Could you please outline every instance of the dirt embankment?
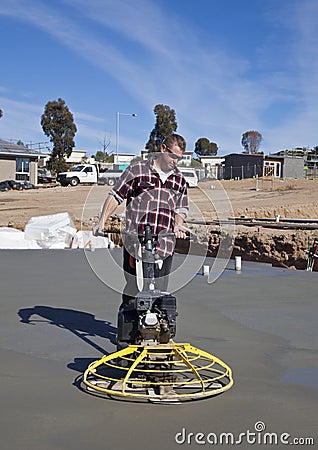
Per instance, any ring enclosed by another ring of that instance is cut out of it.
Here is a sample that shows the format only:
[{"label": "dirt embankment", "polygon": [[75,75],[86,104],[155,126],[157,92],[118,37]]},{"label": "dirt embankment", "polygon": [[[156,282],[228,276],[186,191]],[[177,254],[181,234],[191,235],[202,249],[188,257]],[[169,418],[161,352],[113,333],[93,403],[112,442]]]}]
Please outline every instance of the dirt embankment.
[{"label": "dirt embankment", "polygon": [[[227,216],[256,218],[262,218],[275,219],[277,215],[282,219],[318,219],[318,180],[259,180],[256,185],[256,180],[242,180],[240,181],[209,182],[204,183],[207,190],[209,183],[213,188],[211,195],[213,207],[204,209],[207,205],[198,194],[192,195],[192,200],[198,204],[202,203],[201,210],[204,210],[204,216],[206,220],[218,218],[224,218],[224,210]],[[194,230],[199,236],[201,243],[208,241],[207,250],[209,256],[217,256],[221,241],[226,255],[230,250],[232,257],[241,255],[243,260],[269,263],[275,266],[302,269],[306,269],[308,260],[308,248],[313,246],[314,240],[318,238],[318,230],[300,229],[277,228],[268,228],[259,223],[255,226],[249,226],[239,225],[235,227],[220,226],[210,226],[207,231],[194,225]],[[225,196],[229,199],[233,214],[229,214]],[[318,257],[313,266],[314,270],[318,270]]]},{"label": "dirt embankment", "polygon": [[[238,230],[233,242],[232,257],[237,256],[241,256],[243,260],[269,263],[277,267],[285,267],[293,269],[306,269],[308,260],[308,252],[307,254],[308,245],[312,245],[318,234],[312,231],[284,231],[280,233],[276,231],[273,233],[251,230]],[[209,238],[208,251],[209,256],[216,256],[219,249],[220,235],[212,231]],[[314,266],[314,269],[317,270],[317,261]]]},{"label": "dirt embankment", "polygon": [[[229,217],[274,218],[278,214],[281,218],[318,219],[318,180],[264,180],[218,181],[213,180],[199,183],[199,188],[189,189],[190,211],[189,220],[221,220]],[[197,252],[205,248],[210,256],[216,256],[220,242],[227,239],[231,244],[234,237],[232,256],[240,255],[245,260],[266,262],[278,266],[302,269],[306,268],[308,256],[308,238],[312,244],[314,239],[318,239],[318,230],[301,230],[273,229],[260,226],[239,226],[229,232],[226,227],[212,225],[208,227],[200,225],[190,225],[198,237]],[[36,190],[0,192],[0,226],[12,226],[23,230],[25,225],[31,217],[62,212],[69,212],[78,229],[90,229],[96,220],[101,206],[110,188],[106,186],[79,186],[75,188],[58,186],[53,188],[41,188]],[[117,211],[120,220],[124,212],[124,204]],[[318,270],[318,257],[314,268]]]}]

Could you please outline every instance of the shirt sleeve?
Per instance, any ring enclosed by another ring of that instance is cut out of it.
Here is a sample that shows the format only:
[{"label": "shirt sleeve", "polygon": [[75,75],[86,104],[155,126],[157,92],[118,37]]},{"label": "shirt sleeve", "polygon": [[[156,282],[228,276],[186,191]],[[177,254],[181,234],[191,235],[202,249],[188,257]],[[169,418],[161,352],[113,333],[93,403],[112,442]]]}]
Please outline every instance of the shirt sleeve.
[{"label": "shirt sleeve", "polygon": [[184,214],[187,218],[189,211],[188,202],[187,187],[186,182],[182,190],[180,197],[176,206],[175,212],[178,214]]},{"label": "shirt sleeve", "polygon": [[129,192],[133,192],[134,188],[133,187],[134,177],[129,166],[123,173],[118,180],[116,184],[113,189],[109,192],[109,194],[114,196],[118,203],[119,204],[121,204],[127,197]]},{"label": "shirt sleeve", "polygon": [[187,208],[178,208],[175,210],[176,214],[184,214],[186,218],[187,216],[188,218],[188,215],[189,209]]}]

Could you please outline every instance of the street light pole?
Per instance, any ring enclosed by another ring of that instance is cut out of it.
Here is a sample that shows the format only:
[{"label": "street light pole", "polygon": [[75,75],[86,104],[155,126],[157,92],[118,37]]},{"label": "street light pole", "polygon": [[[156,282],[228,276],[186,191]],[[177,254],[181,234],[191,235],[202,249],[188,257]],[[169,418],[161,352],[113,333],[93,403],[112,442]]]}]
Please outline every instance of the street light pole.
[{"label": "street light pole", "polygon": [[130,116],[135,117],[138,115],[134,113],[125,113],[117,112],[116,115],[116,152],[117,162],[118,164],[118,159],[119,141],[119,123],[120,115]]}]

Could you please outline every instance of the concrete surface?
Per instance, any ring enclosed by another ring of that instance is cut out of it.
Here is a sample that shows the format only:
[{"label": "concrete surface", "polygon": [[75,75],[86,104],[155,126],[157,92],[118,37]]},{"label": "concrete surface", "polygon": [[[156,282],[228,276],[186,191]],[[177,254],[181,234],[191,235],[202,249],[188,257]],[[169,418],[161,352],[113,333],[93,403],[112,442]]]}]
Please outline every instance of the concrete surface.
[{"label": "concrete surface", "polygon": [[[199,275],[177,293],[179,311],[177,341],[190,343],[218,356],[232,367],[235,383],[232,389],[217,397],[180,405],[159,405],[132,403],[98,398],[84,393],[73,383],[89,363],[104,354],[115,350],[116,316],[120,295],[105,286],[90,269],[83,251],[51,250],[1,250],[0,255],[1,310],[0,325],[1,383],[0,388],[1,414],[1,450],[47,450],[108,449],[173,449],[183,447],[200,448],[204,439],[219,439],[215,445],[206,441],[205,447],[223,448],[230,446],[221,441],[221,433],[233,433],[238,446],[247,449],[252,445],[254,431],[257,448],[269,448],[270,444],[263,441],[265,432],[277,434],[279,440],[283,433],[289,433],[290,439],[314,437],[317,446],[318,380],[318,330],[317,326],[318,300],[318,274],[277,269],[265,265],[242,262],[243,269],[240,274],[233,270],[233,261],[215,283],[207,284],[205,277]],[[97,251],[89,257],[103,262],[106,271],[117,273],[112,259],[103,251]],[[280,440],[275,448],[287,448]],[[267,430],[256,432],[255,426],[262,430],[262,421]],[[183,257],[176,254],[175,263],[179,263]],[[114,256],[120,261],[120,251]]]}]

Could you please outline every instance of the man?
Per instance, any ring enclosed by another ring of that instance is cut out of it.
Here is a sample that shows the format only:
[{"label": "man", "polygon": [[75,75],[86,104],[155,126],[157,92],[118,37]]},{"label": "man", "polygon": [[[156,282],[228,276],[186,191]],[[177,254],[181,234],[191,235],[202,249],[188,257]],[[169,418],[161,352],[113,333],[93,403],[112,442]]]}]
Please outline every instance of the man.
[{"label": "man", "polygon": [[[178,161],[182,159],[186,145],[184,138],[176,133],[167,136],[160,147],[160,151],[148,160],[135,163],[129,166],[119,179],[116,185],[110,192],[104,203],[98,223],[93,227],[93,233],[97,234],[103,231],[105,222],[115,211],[118,205],[126,199],[126,231],[132,234],[144,233],[145,225],[150,225],[152,234],[158,235],[157,253],[163,263],[155,265],[156,289],[163,291],[167,290],[168,278],[171,269],[175,238],[164,235],[160,239],[160,233],[172,233],[177,238],[185,238],[189,229],[183,225],[188,213],[187,183],[177,167]],[[136,280],[136,246],[130,244],[127,238],[128,244],[124,246],[123,262],[126,284],[123,295],[123,301],[119,311],[118,324],[118,334],[120,342],[121,330],[121,311],[128,306],[138,291]]]}]

